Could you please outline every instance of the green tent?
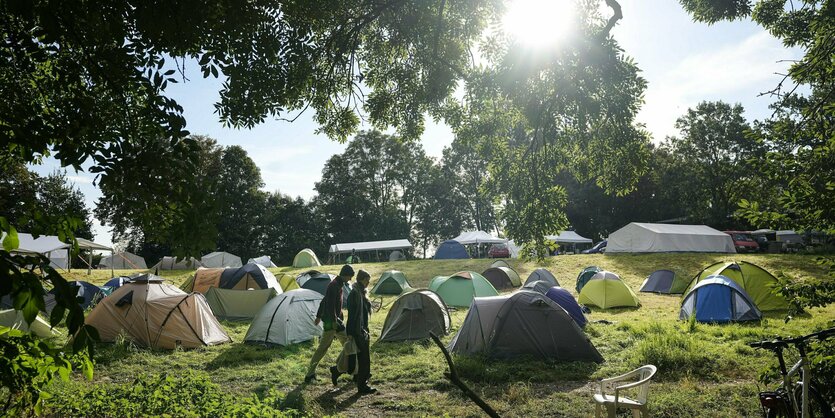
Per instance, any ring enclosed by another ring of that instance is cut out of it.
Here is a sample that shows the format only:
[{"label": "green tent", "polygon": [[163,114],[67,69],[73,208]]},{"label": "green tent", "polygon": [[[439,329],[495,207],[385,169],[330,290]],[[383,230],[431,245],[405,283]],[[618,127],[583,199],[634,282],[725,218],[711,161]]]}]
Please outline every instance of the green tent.
[{"label": "green tent", "polygon": [[481,274],[497,289],[502,289],[522,286],[521,285],[521,281],[517,272],[511,268],[507,267],[490,267]]},{"label": "green tent", "polygon": [[480,297],[497,296],[498,292],[490,282],[484,277],[476,272],[468,271],[462,271],[449,276],[437,276],[430,282],[429,289],[437,293],[448,306],[465,307],[469,307],[474,297]]},{"label": "green tent", "polygon": [[28,332],[44,338],[59,335],[58,331],[51,328],[47,321],[42,318],[38,315],[31,324],[27,324],[21,311],[11,309],[6,310],[0,310],[0,326],[6,327],[19,330],[23,332]]},{"label": "green tent", "polygon": [[321,265],[315,253],[310,249],[307,248],[300,251],[294,258],[293,263],[293,267],[299,268],[302,267],[316,267]]},{"label": "green tent", "polygon": [[254,290],[225,289],[214,287],[210,287],[205,295],[207,302],[213,313],[218,319],[233,320],[248,320],[254,318],[263,306],[273,297],[277,294],[273,288]]},{"label": "green tent", "polygon": [[712,275],[722,275],[732,280],[742,287],[760,311],[781,310],[788,308],[788,303],[783,297],[775,293],[772,287],[778,283],[776,277],[766,270],[754,264],[742,261],[736,262],[717,262],[707,267],[694,277],[689,284],[688,288],[695,286],[698,282]]},{"label": "green tent", "polygon": [[606,271],[599,271],[587,281],[580,292],[578,300],[578,304],[592,305],[604,309],[616,307],[638,307],[640,303],[635,293],[614,273]]},{"label": "green tent", "polygon": [[405,275],[401,272],[396,270],[390,270],[384,272],[373,287],[370,293],[377,295],[399,295],[405,291],[411,289],[411,287],[407,280]]},{"label": "green tent", "polygon": [[290,275],[284,274],[279,278],[279,283],[281,287],[284,292],[300,288],[297,282],[295,277]]},{"label": "green tent", "polygon": [[594,266],[589,266],[582,270],[578,276],[576,283],[575,290],[579,293],[587,282],[597,273],[601,271],[600,267]]}]

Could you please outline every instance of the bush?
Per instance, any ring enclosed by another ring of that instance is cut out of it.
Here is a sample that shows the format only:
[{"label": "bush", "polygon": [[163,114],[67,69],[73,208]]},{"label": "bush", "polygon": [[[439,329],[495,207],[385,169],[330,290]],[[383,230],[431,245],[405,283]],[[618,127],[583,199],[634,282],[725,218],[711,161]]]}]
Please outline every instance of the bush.
[{"label": "bush", "polygon": [[107,416],[138,417],[173,416],[182,417],[202,417],[213,416],[236,417],[266,416],[281,417],[292,417],[302,415],[296,410],[281,410],[284,395],[271,390],[262,400],[255,396],[241,399],[222,393],[218,385],[211,382],[207,375],[190,372],[183,376],[177,377],[165,375],[141,375],[130,384],[96,385],[85,392],[78,393],[77,388],[70,388],[70,393],[65,393],[48,400],[45,408],[50,414],[60,416],[74,416],[103,417]]}]

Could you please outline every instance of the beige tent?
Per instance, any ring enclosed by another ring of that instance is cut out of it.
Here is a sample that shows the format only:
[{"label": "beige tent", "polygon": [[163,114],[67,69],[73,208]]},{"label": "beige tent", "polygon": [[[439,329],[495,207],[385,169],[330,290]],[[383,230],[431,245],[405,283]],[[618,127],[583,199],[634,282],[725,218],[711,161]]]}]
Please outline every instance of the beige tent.
[{"label": "beige tent", "polygon": [[196,271],[194,277],[182,285],[181,289],[187,292],[197,292],[206,294],[209,288],[213,287],[225,289],[245,290],[252,289],[275,289],[277,293],[281,293],[282,289],[274,275],[261,265],[251,263],[238,268],[201,268]]},{"label": "beige tent", "polygon": [[164,283],[162,278],[149,274],[145,274],[122,286],[100,302],[87,318],[86,323],[97,328],[102,342],[113,342],[121,334],[141,345],[154,348],[173,349],[178,346],[188,348],[219,344],[231,341],[213,314],[203,295],[186,293],[172,285]]}]

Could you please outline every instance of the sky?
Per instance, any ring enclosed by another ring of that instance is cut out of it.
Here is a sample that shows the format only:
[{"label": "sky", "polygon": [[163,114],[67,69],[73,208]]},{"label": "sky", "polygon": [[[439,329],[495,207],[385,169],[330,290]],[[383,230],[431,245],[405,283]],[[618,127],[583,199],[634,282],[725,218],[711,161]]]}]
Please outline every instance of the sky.
[{"label": "sky", "polygon": [[[789,64],[783,61],[800,58],[802,52],[784,48],[781,42],[750,21],[722,22],[712,25],[693,22],[677,2],[669,0],[620,0],[624,17],[611,32],[627,54],[635,60],[648,84],[644,104],[636,120],[646,125],[656,144],[676,133],[675,122],[687,109],[705,100],[743,104],[748,121],[769,117],[771,98],[759,94],[773,88],[779,83]],[[209,135],[223,145],[238,145],[244,148],[261,170],[266,190],[307,198],[315,194],[314,185],[321,177],[321,171],[328,158],[343,151],[346,146],[315,133],[317,126],[312,119],[313,112],[303,114],[293,123],[275,120],[266,122],[250,130],[225,129],[218,121],[213,105],[218,99],[222,81],[215,79],[202,79],[197,65],[193,64],[186,69],[190,82],[169,85],[166,92],[183,106],[188,129],[192,134]],[[428,155],[440,158],[443,148],[452,142],[454,136],[448,127],[428,121],[421,142]],[[87,172],[75,172],[70,168],[68,178],[84,193],[88,208],[94,208],[101,193],[93,184],[94,176]],[[107,245],[112,245],[109,228],[94,220],[95,241]],[[31,167],[34,171],[45,175],[61,167],[54,159],[48,159],[44,164]]]}]

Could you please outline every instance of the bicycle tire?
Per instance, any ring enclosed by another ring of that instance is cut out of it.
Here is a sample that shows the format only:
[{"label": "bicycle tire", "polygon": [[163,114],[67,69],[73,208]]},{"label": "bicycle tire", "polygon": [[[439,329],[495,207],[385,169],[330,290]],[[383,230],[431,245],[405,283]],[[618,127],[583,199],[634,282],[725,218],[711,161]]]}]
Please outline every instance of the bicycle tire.
[{"label": "bicycle tire", "polygon": [[[809,387],[809,410],[810,418],[835,418],[835,413],[833,413],[832,406],[827,403],[814,383],[811,383]],[[793,387],[793,398],[799,408],[802,404],[802,382],[796,382]]]}]

